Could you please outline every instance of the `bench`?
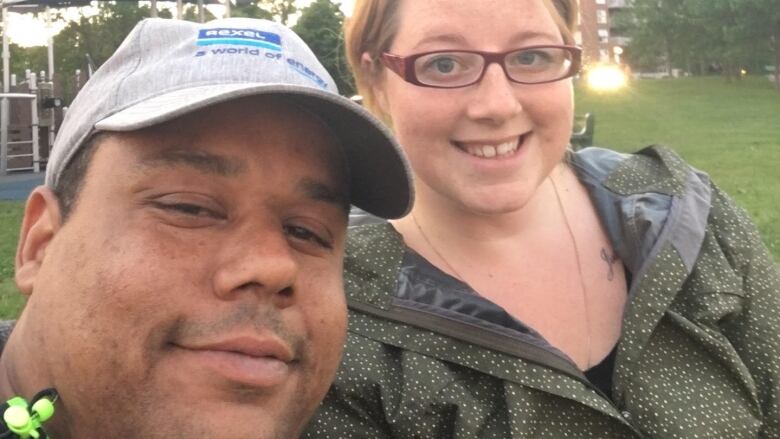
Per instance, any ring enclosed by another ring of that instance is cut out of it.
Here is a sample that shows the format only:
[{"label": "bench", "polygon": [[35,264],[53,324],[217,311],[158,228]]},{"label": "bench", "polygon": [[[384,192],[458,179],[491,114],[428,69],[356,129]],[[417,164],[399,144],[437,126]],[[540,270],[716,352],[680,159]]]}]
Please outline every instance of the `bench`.
[{"label": "bench", "polygon": [[587,113],[583,115],[575,115],[572,133],[570,140],[572,149],[576,150],[593,145],[594,132],[595,128],[595,116],[591,113]]}]

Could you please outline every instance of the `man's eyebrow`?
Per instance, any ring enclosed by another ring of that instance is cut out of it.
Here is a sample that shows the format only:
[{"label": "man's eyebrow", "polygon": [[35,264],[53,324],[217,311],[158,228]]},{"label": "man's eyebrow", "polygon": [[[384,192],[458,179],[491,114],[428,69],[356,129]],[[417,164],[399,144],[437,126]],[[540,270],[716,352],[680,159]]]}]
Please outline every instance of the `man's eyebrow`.
[{"label": "man's eyebrow", "polygon": [[189,166],[206,173],[222,176],[232,176],[245,172],[246,166],[242,162],[222,156],[202,151],[189,148],[178,148],[174,149],[169,149],[142,157],[140,160],[140,165],[150,167],[158,167],[163,166],[167,167],[182,166]]},{"label": "man's eyebrow", "polygon": [[312,179],[302,179],[298,184],[298,189],[307,196],[307,197],[317,201],[321,201],[339,206],[345,214],[349,214],[350,206],[348,196],[345,192],[335,190],[333,187]]}]

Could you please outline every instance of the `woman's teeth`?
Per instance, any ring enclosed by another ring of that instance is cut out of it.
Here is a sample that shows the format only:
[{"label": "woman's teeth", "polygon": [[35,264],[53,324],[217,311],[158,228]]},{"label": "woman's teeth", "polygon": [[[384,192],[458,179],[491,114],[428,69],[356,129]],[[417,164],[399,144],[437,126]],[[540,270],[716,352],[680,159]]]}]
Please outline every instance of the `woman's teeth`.
[{"label": "woman's teeth", "polygon": [[501,157],[510,155],[517,151],[520,142],[517,138],[513,140],[496,145],[464,145],[462,149],[471,155],[479,157],[488,158]]}]

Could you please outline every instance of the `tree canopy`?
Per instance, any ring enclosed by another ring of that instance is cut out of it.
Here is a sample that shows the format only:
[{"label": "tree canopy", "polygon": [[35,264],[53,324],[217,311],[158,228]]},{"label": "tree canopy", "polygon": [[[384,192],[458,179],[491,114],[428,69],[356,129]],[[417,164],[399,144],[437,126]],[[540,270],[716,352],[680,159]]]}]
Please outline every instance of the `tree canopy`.
[{"label": "tree canopy", "polygon": [[626,10],[626,16],[621,18],[631,25],[626,26],[632,39],[629,49],[632,62],[639,67],[655,64],[661,59],[670,71],[674,67],[694,72],[720,71],[728,78],[738,78],[741,69],[762,73],[766,65],[775,64],[776,84],[780,87],[777,68],[780,64],[780,0],[632,0],[632,7]]},{"label": "tree canopy", "polygon": [[[54,37],[55,75],[67,103],[73,98],[79,85],[75,76],[77,70],[81,71],[81,83],[85,80],[90,62],[96,69],[112,54],[130,31],[141,20],[151,15],[149,6],[141,6],[135,1],[97,2],[97,13],[89,16],[82,15],[77,19],[69,22],[63,30]],[[343,57],[341,29],[344,17],[337,5],[328,0],[317,0],[301,11],[296,8],[295,0],[238,0],[236,5],[231,8],[231,16],[271,19],[287,25],[293,15],[300,13],[298,24],[293,28],[310,46],[334,78],[341,92],[348,95],[355,91]],[[12,44],[11,70],[22,78],[26,69],[37,72],[47,69],[46,49],[42,47],[23,48]],[[198,11],[193,5],[187,5],[182,18],[192,21],[198,21]],[[171,13],[163,8],[158,15],[164,18],[171,18]],[[206,20],[214,19],[213,15],[206,10]]]},{"label": "tree canopy", "polygon": [[309,46],[334,79],[342,95],[350,96],[354,94],[355,90],[352,77],[349,71],[344,53],[343,35],[342,30],[344,16],[338,5],[333,3],[329,0],[316,0],[303,10],[299,19],[293,29]]}]

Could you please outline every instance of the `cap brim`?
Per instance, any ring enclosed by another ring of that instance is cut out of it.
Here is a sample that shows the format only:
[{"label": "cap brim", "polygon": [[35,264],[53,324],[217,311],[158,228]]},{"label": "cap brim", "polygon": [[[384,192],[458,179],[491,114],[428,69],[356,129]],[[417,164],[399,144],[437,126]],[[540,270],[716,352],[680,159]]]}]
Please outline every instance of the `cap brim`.
[{"label": "cap brim", "polygon": [[408,163],[388,129],[359,105],[341,96],[309,87],[280,84],[229,83],[206,85],[177,90],[142,101],[109,116],[95,124],[96,131],[132,131],[156,125],[209,106],[242,97],[257,95],[276,95],[287,96],[322,119],[342,142],[350,173],[351,203],[374,215],[390,219],[402,217],[408,213],[413,203],[413,188]]}]

